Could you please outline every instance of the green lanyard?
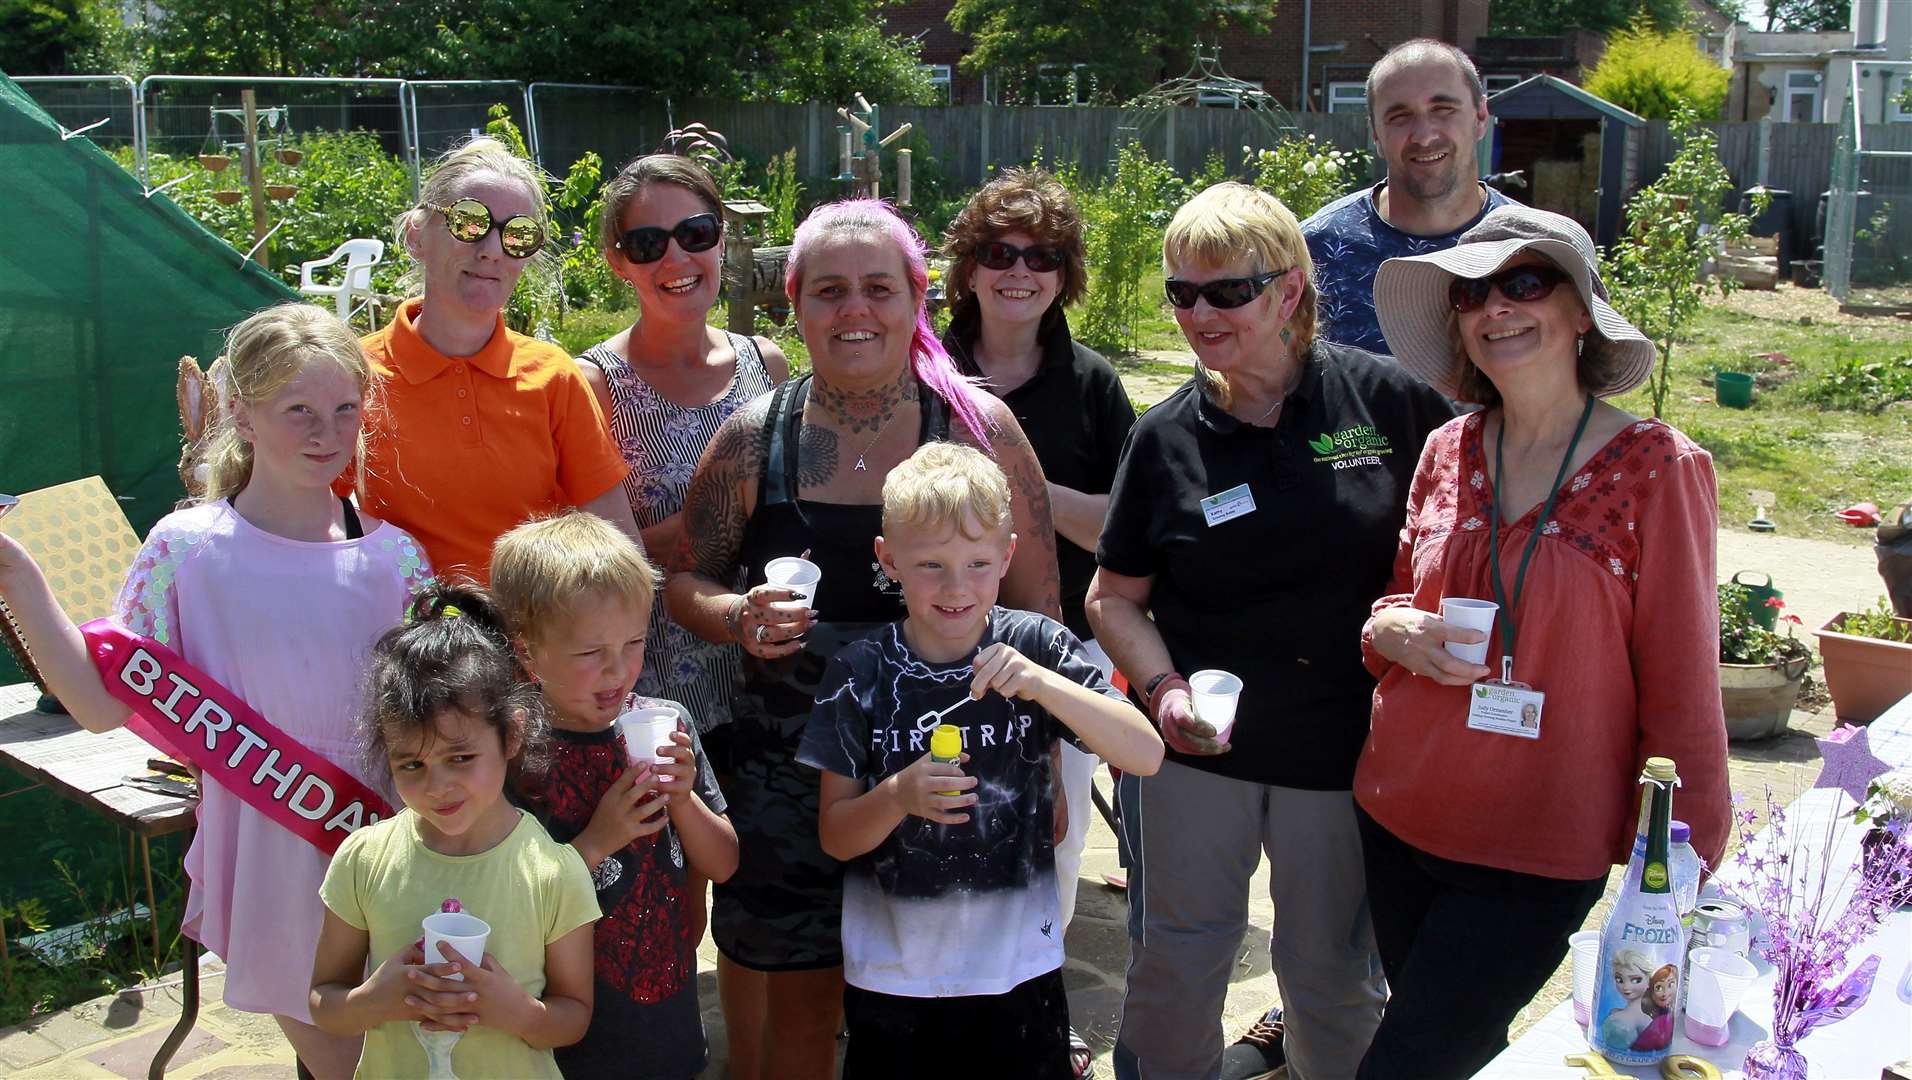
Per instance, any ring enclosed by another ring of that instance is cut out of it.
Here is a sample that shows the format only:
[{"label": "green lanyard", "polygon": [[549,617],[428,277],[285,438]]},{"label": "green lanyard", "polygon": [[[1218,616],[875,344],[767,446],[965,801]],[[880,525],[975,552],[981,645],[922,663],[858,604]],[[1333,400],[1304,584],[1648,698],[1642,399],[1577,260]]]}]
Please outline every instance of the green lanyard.
[{"label": "green lanyard", "polygon": [[1502,681],[1512,683],[1513,654],[1516,637],[1515,612],[1522,590],[1529,562],[1556,501],[1559,490],[1574,460],[1575,450],[1588,425],[1596,399],[1589,394],[1586,404],[1564,456],[1554,482],[1542,506],[1538,521],[1523,550],[1510,598],[1503,586],[1498,533],[1502,515],[1498,491],[1499,481],[1504,478],[1504,411],[1497,433],[1495,472],[1490,489],[1493,499],[1493,512],[1490,523],[1490,557],[1495,598],[1500,607],[1499,624],[1503,647]]}]

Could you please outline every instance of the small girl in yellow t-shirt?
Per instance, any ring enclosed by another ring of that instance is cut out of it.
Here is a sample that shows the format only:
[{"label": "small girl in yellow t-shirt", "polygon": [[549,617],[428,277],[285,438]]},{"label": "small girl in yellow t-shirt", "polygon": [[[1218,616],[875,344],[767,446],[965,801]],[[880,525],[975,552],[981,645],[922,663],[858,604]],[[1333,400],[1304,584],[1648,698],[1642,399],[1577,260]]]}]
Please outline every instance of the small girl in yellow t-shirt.
[{"label": "small girl in yellow t-shirt", "polygon": [[[389,820],[357,831],[339,847],[320,890],[327,910],[315,961],[310,1007],[316,1025],[339,1034],[366,1033],[358,1076],[424,1076],[448,1066],[460,1077],[560,1077],[551,1051],[584,1035],[592,1009],[592,924],[599,916],[591,876],[574,848],[554,842],[539,824],[504,798],[507,773],[540,744],[535,702],[517,683],[506,631],[483,590],[440,584],[418,596],[404,626],[388,631],[375,645],[365,726],[370,753],[386,761],[405,809]],[[423,956],[420,923],[450,898],[491,927],[480,965],[462,961],[445,945],[440,956]]]}]

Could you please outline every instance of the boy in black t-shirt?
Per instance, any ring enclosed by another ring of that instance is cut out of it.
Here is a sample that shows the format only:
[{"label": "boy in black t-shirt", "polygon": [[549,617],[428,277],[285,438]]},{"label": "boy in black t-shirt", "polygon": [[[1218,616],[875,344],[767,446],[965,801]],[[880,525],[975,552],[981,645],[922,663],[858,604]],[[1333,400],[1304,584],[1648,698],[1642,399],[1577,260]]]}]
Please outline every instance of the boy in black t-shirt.
[{"label": "boy in black t-shirt", "polygon": [[[634,696],[655,589],[655,570],[631,539],[594,514],[577,511],[518,526],[496,541],[490,580],[511,627],[520,663],[536,682],[553,730],[547,767],[519,782],[521,796],[556,840],[574,845],[592,872],[602,916],[594,932],[594,1008],[584,1039],[554,1052],[566,1076],[615,1076],[637,1080],[688,1080],[702,1072],[708,1056],[697,992],[697,922],[688,890],[687,866],[716,882],[728,879],[738,864],[738,845],[720,792],[687,713],[673,702]],[[673,706],[682,718],[671,745],[655,755],[630,755],[614,721],[627,707]]]},{"label": "boy in black t-shirt", "polygon": [[[1007,480],[991,460],[973,448],[931,442],[890,473],[884,485],[883,530],[875,548],[884,573],[901,584],[908,615],[839,651],[826,670],[798,758],[822,770],[820,833],[823,849],[849,862],[844,896],[845,1011],[851,1031],[844,1080],[907,1076],[932,1059],[940,1070],[1023,1077],[1070,1077],[1067,1001],[1059,971],[1063,958],[1052,842],[1051,748],[1064,737],[1126,771],[1147,775],[1159,768],[1163,744],[1140,712],[1112,689],[1066,627],[1041,615],[993,606],[1014,548]],[[944,722],[962,729],[960,762],[938,763],[929,756],[931,732]]]}]

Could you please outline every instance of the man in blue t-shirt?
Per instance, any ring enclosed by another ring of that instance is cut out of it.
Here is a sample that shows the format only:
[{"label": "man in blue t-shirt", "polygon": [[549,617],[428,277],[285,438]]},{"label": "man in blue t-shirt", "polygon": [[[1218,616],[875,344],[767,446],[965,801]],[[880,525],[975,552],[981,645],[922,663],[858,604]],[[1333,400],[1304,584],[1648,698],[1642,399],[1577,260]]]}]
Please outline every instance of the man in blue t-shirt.
[{"label": "man in blue t-shirt", "polygon": [[1489,121],[1484,92],[1475,64],[1454,45],[1421,38],[1395,47],[1373,66],[1366,82],[1371,134],[1387,165],[1387,179],[1372,188],[1355,192],[1319,210],[1302,225],[1314,264],[1319,303],[1318,332],[1324,339],[1391,355],[1373,309],[1373,279],[1380,264],[1388,258],[1421,254],[1450,247],[1491,208],[1509,200],[1478,181],[1477,144]]}]

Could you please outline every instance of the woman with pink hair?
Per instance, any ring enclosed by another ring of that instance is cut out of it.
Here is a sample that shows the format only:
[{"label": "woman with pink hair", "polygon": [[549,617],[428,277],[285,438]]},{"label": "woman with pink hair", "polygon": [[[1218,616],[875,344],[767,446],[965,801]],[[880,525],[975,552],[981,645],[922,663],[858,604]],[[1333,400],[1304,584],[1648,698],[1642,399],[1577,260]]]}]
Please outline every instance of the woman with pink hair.
[{"label": "woman with pink hair", "polygon": [[[842,1000],[841,867],[817,841],[819,775],[794,760],[825,664],[840,645],[905,613],[899,587],[884,575],[874,556],[885,476],[926,441],[947,439],[990,453],[1010,481],[1017,546],[1001,591],[1001,604],[1060,617],[1055,538],[1042,470],[1018,423],[1002,403],[958,374],[927,319],[925,244],[892,208],[876,200],[854,200],[821,207],[797,230],[785,284],[814,370],[745,405],[724,423],[703,455],[685,501],[685,539],[673,557],[667,600],[672,618],[708,641],[741,643],[745,651],[744,687],[734,702],[734,781],[726,791],[741,847],[741,865],[732,879],[716,888],[710,929],[721,953],[719,973],[733,1078],[755,1080],[773,1075],[803,1080],[833,1076]],[[795,592],[766,583],[765,566],[774,557],[802,555],[821,566],[822,577],[806,605]]]}]

